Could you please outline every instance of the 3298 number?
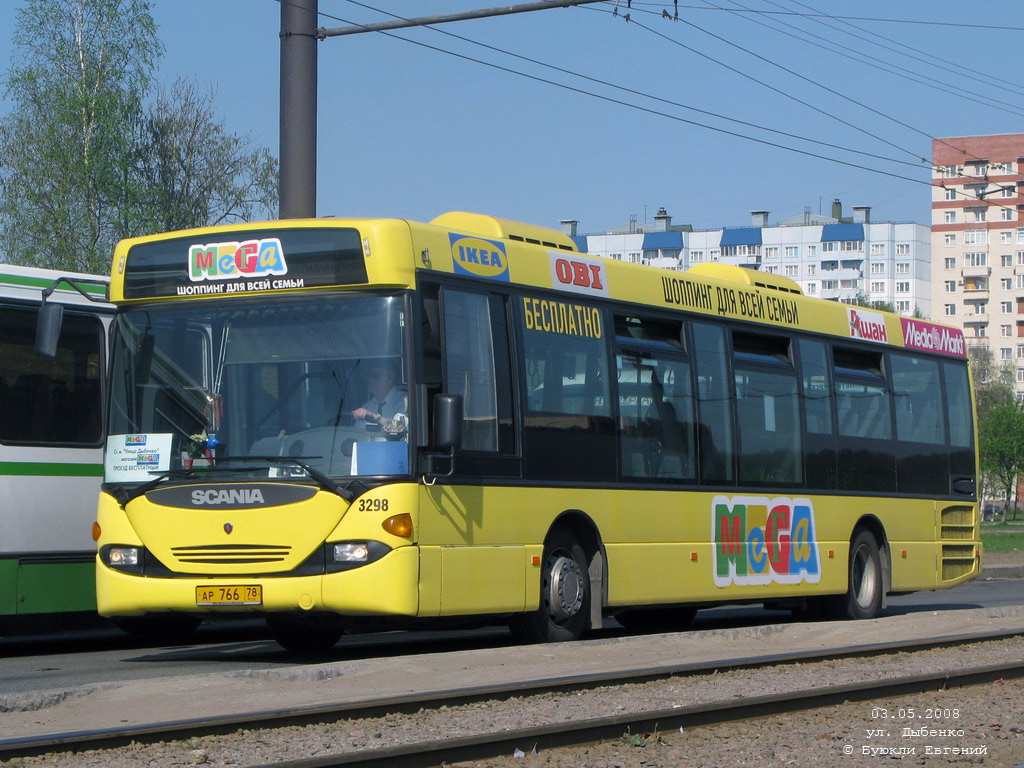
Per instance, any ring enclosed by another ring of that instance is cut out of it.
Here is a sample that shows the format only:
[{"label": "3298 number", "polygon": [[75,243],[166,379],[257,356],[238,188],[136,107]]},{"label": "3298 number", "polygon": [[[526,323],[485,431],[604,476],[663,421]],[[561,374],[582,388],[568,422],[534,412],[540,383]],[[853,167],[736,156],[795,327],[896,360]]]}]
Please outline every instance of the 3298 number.
[{"label": "3298 number", "polygon": [[358,511],[384,512],[389,510],[389,501],[385,498],[361,498],[359,500]]}]

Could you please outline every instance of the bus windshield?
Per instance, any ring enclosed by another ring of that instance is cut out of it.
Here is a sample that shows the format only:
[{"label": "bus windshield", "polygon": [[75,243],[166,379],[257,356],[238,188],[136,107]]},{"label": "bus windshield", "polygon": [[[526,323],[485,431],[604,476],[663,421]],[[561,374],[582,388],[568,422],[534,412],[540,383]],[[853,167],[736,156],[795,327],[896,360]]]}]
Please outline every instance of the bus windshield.
[{"label": "bus windshield", "polygon": [[403,297],[359,295],[225,301],[130,307],[117,315],[112,355],[112,385],[105,476],[107,482],[147,482],[163,473],[205,470],[259,477],[304,476],[308,471],[333,477],[409,474],[409,402],[403,340],[406,311]]}]

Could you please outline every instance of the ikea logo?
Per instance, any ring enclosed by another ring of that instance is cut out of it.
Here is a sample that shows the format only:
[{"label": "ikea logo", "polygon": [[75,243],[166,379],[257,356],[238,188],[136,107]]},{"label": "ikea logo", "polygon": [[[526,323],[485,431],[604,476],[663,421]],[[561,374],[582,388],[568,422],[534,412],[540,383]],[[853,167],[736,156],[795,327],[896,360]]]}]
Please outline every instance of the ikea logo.
[{"label": "ikea logo", "polygon": [[449,233],[455,274],[467,275],[480,278],[509,282],[507,255],[503,243]]}]

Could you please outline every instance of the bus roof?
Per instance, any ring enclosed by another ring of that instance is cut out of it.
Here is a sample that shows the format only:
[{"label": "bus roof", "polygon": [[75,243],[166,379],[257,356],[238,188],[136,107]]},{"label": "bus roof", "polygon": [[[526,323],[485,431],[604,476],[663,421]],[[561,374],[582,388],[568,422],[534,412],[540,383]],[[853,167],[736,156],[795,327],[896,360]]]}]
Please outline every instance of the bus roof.
[{"label": "bus roof", "polygon": [[426,273],[446,273],[478,281],[560,291],[567,296],[593,297],[748,322],[769,327],[802,328],[837,336],[966,359],[966,345],[962,330],[879,310],[803,296],[797,283],[785,277],[722,263],[700,264],[683,273],[581,254],[572,239],[560,231],[480,214],[451,211],[426,224],[402,219],[303,219],[242,224],[174,232],[122,241],[115,252],[110,296],[114,302],[222,298],[239,295],[263,295],[341,287],[410,288]]},{"label": "bus roof", "polygon": [[0,263],[0,296],[35,301],[41,300],[43,290],[47,289],[59,279],[63,279],[49,299],[69,304],[93,304],[68,284],[68,280],[75,282],[88,294],[102,298],[106,292],[106,286],[110,281],[109,277],[41,268],[20,266]]}]

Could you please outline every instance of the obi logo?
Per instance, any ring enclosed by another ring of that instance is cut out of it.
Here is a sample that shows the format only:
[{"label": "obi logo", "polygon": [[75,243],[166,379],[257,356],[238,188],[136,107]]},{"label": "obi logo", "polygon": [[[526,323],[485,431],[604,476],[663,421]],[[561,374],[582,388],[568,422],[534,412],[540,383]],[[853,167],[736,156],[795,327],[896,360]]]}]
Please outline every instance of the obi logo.
[{"label": "obi logo", "polygon": [[809,499],[716,496],[712,503],[712,536],[715,584],[720,587],[735,585],[766,585],[771,583],[796,584],[801,582],[816,583],[821,579],[821,568],[812,505]]},{"label": "obi logo", "polygon": [[570,257],[562,254],[549,252],[552,275],[552,284],[554,288],[592,295],[609,296],[608,283],[605,263],[599,260],[575,255]]},{"label": "obi logo", "polygon": [[141,467],[157,467],[159,464],[159,453],[141,453],[136,455],[136,466]]},{"label": "obi logo", "polygon": [[449,233],[455,273],[488,279],[509,282],[507,255],[503,243]]},{"label": "obi logo", "polygon": [[125,435],[125,446],[145,446],[147,441],[147,436],[143,434],[137,434],[133,435]]},{"label": "obi logo", "polygon": [[878,313],[865,311],[859,308],[847,307],[848,317],[851,337],[885,343],[889,342],[884,316]]},{"label": "obi logo", "polygon": [[283,275],[287,273],[287,267],[281,243],[278,238],[263,239],[189,246],[189,277],[191,281],[196,282],[207,280],[221,280],[271,275]]}]

